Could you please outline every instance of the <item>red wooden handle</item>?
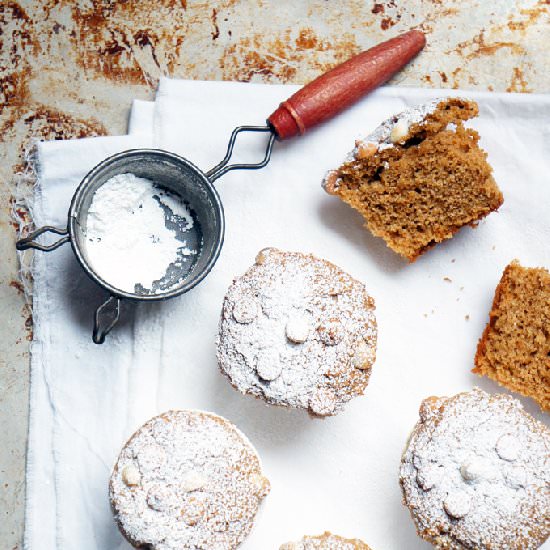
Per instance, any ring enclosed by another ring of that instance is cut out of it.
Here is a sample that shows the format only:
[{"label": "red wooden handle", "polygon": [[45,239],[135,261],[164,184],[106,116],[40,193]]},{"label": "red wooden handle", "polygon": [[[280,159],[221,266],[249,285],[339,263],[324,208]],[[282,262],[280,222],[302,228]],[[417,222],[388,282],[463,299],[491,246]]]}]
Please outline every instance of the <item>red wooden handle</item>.
[{"label": "red wooden handle", "polygon": [[303,133],[308,129],[334,116],[345,109],[365,95],[388,80],[422,50],[426,42],[424,34],[416,29],[382,43],[366,51],[359,54],[309,83],[280,105],[268,119],[278,138],[284,140]]}]

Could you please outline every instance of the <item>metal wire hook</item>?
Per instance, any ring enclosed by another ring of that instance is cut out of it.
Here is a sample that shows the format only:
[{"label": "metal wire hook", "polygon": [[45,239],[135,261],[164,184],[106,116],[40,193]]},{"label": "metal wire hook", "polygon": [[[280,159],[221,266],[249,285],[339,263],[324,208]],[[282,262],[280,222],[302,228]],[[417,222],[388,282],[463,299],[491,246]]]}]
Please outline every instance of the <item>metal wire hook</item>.
[{"label": "metal wire hook", "polygon": [[[270,126],[240,126],[234,129],[229,140],[226,154],[223,160],[217,165],[206,173],[210,181],[214,181],[229,171],[238,169],[249,170],[260,169],[267,165],[271,157],[272,150],[276,135]],[[266,147],[264,159],[258,163],[248,163],[227,165],[232,155],[237,135],[241,132],[266,132],[270,133],[269,139]]]},{"label": "metal wire hook", "polygon": [[[20,251],[29,249],[31,248],[43,251],[51,251],[56,249],[63,244],[71,240],[70,238],[68,230],[64,228],[59,228],[52,226],[44,226],[31,233],[28,237],[18,240],[16,244],[16,249]],[[60,239],[51,245],[45,245],[38,243],[34,239],[47,232],[53,233],[64,236]]]},{"label": "metal wire hook", "polygon": [[[106,301],[97,308],[94,316],[93,337],[93,342],[96,344],[103,344],[108,333],[111,331],[118,321],[120,316],[120,306],[121,302],[120,298],[111,295]],[[106,326],[102,327],[102,320],[103,316],[111,317]],[[113,310],[110,315],[106,310],[106,309],[112,306]]]}]

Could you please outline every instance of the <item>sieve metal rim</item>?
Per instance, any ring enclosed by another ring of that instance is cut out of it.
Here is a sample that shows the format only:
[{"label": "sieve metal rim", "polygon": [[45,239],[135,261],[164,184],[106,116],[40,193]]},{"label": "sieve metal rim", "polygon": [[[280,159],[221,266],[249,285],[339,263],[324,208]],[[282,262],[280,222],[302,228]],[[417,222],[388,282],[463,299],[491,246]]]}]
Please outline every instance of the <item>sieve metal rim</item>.
[{"label": "sieve metal rim", "polygon": [[[120,299],[138,301],[161,301],[181,295],[189,291],[202,281],[212,269],[219,257],[223,245],[225,232],[225,219],[223,205],[216,189],[205,173],[187,159],[176,154],[161,149],[147,148],[137,148],[123,151],[115,154],[105,159],[92,168],[81,181],[72,197],[68,215],[68,230],[72,249],[79,263],[87,275],[97,284],[115,297]],[[121,160],[132,156],[137,157],[159,157],[163,160],[167,160],[176,164],[182,164],[197,175],[212,198],[212,205],[218,219],[216,240],[217,244],[210,253],[210,257],[206,265],[200,271],[180,285],[171,290],[154,294],[144,295],[123,291],[113,286],[99,275],[87,261],[76,236],[79,226],[79,219],[83,215],[82,206],[84,199],[95,192],[93,188],[94,179],[105,168],[116,163]]]}]

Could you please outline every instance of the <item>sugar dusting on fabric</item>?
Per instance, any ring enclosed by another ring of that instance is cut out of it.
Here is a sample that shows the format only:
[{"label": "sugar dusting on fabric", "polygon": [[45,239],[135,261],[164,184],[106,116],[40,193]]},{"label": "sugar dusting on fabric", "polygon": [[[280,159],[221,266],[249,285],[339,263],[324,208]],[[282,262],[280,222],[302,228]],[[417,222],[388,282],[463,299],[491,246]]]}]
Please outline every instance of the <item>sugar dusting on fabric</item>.
[{"label": "sugar dusting on fabric", "polygon": [[157,283],[165,277],[170,266],[179,262],[185,257],[194,255],[198,252],[189,248],[173,227],[179,227],[184,233],[194,228],[194,221],[188,207],[181,201],[149,180],[130,173],[123,173],[110,178],[95,192],[88,212],[85,236],[88,259],[94,270],[108,283],[120,290],[132,293],[136,292],[136,287],[159,292]]}]

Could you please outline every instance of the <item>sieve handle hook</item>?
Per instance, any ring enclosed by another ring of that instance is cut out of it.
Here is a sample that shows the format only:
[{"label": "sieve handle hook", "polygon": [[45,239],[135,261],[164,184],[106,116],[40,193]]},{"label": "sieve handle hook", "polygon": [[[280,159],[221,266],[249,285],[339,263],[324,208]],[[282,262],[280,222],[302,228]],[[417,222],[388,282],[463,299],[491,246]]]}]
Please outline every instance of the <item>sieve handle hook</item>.
[{"label": "sieve handle hook", "polygon": [[[238,169],[249,170],[261,169],[267,165],[270,159],[274,142],[277,137],[270,126],[240,126],[234,129],[229,140],[226,154],[223,160],[217,165],[206,173],[210,181],[214,181],[229,171]],[[269,138],[267,143],[263,160],[257,163],[245,163],[229,164],[234,148],[237,137],[240,132],[269,133]]]},{"label": "sieve handle hook", "polygon": [[[96,344],[103,344],[106,337],[116,324],[120,317],[120,307],[121,301],[118,297],[111,295],[107,300],[96,309],[94,317],[93,336],[93,342]],[[106,323],[103,327],[104,316],[107,320]]]},{"label": "sieve handle hook", "polygon": [[[68,230],[63,228],[59,228],[52,226],[44,226],[31,233],[28,237],[20,239],[16,242],[16,249],[20,251],[31,249],[35,249],[46,252],[53,251],[65,243],[70,241],[70,236]],[[44,245],[34,240],[46,232],[54,233],[63,237],[50,245]]]}]

